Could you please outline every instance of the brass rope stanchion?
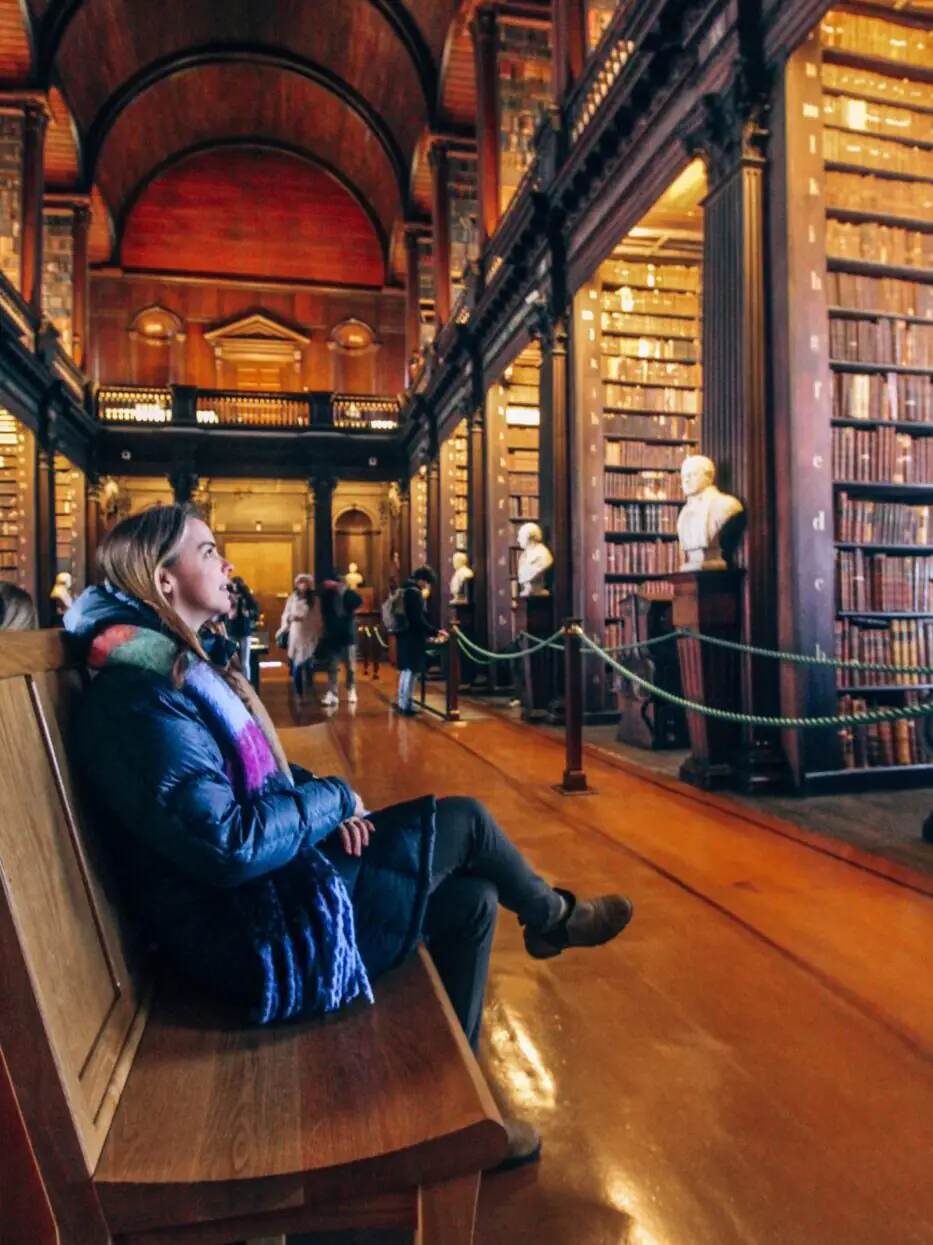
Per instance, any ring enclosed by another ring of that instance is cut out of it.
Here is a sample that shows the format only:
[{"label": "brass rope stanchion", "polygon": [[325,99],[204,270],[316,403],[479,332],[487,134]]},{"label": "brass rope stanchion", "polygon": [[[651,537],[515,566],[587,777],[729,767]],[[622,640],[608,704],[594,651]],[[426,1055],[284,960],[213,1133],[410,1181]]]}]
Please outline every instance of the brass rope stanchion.
[{"label": "brass rope stanchion", "polygon": [[460,673],[460,655],[459,630],[458,625],[455,621],[451,626],[451,635],[448,647],[448,662],[446,686],[446,719],[451,722],[460,722],[459,697]]},{"label": "brass rope stanchion", "polygon": [[595,794],[594,790],[589,786],[583,766],[583,635],[581,619],[569,619],[564,627],[565,705],[565,767],[562,782],[555,787],[558,792],[565,795]]}]

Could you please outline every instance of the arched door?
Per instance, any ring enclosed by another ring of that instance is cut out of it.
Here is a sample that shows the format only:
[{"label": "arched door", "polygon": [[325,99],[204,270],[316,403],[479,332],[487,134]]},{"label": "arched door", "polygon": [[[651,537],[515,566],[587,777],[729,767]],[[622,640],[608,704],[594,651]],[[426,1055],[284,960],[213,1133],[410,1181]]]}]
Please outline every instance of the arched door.
[{"label": "arched door", "polygon": [[377,551],[379,531],[373,527],[370,517],[360,509],[352,507],[343,511],[337,518],[335,525],[335,560],[338,573],[342,575],[346,573],[351,562],[356,563],[363,578],[363,585],[380,593],[382,586],[378,581],[381,576],[381,569],[378,565]]}]

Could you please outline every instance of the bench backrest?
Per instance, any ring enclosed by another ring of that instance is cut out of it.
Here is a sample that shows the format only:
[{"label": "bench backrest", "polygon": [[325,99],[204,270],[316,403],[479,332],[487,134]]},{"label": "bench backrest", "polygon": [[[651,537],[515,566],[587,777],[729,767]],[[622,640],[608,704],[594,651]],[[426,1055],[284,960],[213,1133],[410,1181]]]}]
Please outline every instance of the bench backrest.
[{"label": "bench backrest", "polygon": [[69,658],[62,632],[0,633],[0,1044],[34,1148],[44,1171],[49,1163],[68,1181],[84,1182],[95,1168],[146,1020],[149,985],[131,930],[121,927],[102,853],[76,799],[77,785],[64,746],[83,676]]}]

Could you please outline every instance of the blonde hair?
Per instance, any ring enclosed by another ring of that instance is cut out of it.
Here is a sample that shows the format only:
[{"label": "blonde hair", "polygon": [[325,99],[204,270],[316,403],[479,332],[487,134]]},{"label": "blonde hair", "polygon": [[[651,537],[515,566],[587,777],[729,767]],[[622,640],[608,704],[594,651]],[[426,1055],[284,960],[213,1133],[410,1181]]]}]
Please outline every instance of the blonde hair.
[{"label": "blonde hair", "polygon": [[36,629],[38,625],[36,609],[32,599],[26,591],[8,582],[2,582],[0,586],[0,629],[21,631]]},{"label": "blonde hair", "polygon": [[159,572],[175,564],[189,519],[201,518],[194,505],[155,505],[119,522],[106,537],[98,552],[98,566],[110,585],[150,607],[170,633],[178,639],[181,647],[172,672],[176,687],[182,683],[190,652],[209,662],[208,656],[198,636],[169,603],[159,583]]}]

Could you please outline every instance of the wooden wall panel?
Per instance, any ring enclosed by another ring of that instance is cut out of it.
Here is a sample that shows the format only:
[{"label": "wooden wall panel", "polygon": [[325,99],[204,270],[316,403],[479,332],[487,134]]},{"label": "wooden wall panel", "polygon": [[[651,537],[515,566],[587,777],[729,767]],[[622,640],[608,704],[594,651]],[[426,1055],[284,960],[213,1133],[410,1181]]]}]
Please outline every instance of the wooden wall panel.
[{"label": "wooden wall panel", "polygon": [[91,378],[101,384],[149,383],[153,376],[146,356],[166,349],[133,342],[129,329],[140,310],[157,304],[176,314],[184,324],[186,340],[174,348],[171,382],[217,388],[214,354],[203,333],[257,309],[301,329],[312,338],[304,352],[301,385],[311,390],[330,390],[333,385],[333,355],[326,341],[333,327],[351,316],[370,326],[381,346],[372,358],[372,366],[359,371],[370,379],[361,392],[396,393],[405,386],[404,293],[396,290],[276,289],[256,283],[179,280],[168,277],[94,273],[91,284]]},{"label": "wooden wall panel", "polygon": [[0,80],[7,82],[16,82],[24,80],[28,75],[30,67],[29,43],[19,0],[0,0]]},{"label": "wooden wall panel", "polygon": [[46,134],[44,153],[44,162],[46,189],[51,190],[73,189],[79,178],[78,160],[75,133],[70,112],[59,90],[53,87],[49,90],[48,100],[51,117]]},{"label": "wooden wall panel", "polygon": [[285,153],[255,148],[209,150],[173,166],[147,189],[130,214],[123,238],[122,263],[126,268],[315,281],[330,283],[382,286],[384,272],[379,237],[362,207],[336,179],[322,169]]}]

